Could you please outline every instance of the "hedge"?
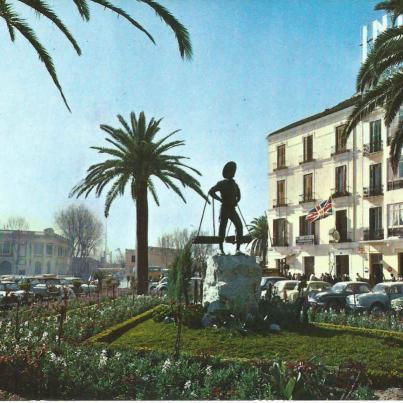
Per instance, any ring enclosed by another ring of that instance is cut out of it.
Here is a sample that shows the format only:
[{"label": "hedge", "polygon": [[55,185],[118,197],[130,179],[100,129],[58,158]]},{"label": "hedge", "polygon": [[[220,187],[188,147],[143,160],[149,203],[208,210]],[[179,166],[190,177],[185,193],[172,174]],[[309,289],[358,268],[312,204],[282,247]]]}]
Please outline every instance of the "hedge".
[{"label": "hedge", "polygon": [[152,317],[159,307],[159,305],[141,314],[108,328],[101,332],[87,339],[84,343],[110,343],[123,334],[138,324]]}]

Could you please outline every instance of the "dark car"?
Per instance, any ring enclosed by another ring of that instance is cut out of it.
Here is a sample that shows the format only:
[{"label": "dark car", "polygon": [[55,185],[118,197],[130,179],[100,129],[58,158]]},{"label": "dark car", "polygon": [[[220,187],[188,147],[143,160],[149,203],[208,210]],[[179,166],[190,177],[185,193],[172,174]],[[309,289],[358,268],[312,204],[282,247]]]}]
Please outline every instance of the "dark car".
[{"label": "dark car", "polygon": [[338,310],[346,307],[346,297],[356,294],[361,294],[370,292],[370,287],[368,283],[363,282],[351,281],[345,282],[339,282],[334,285],[330,289],[316,294],[308,296],[308,302],[312,305],[317,307],[326,308],[331,308],[335,310]]}]

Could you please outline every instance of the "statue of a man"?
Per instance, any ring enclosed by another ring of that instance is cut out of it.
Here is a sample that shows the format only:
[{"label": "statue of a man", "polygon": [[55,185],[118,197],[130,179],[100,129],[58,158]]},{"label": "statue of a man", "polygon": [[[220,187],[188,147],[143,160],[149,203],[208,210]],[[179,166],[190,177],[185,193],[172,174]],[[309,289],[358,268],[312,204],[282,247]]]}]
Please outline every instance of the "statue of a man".
[{"label": "statue of a man", "polygon": [[[224,254],[223,245],[228,219],[234,224],[236,232],[236,251],[238,255],[240,252],[240,246],[242,241],[243,231],[242,223],[238,214],[236,211],[236,207],[241,198],[240,190],[237,184],[234,180],[235,173],[237,167],[235,162],[231,161],[224,166],[222,173],[224,180],[219,181],[218,183],[209,190],[209,195],[213,198],[221,202],[219,233],[219,247],[222,254]],[[216,194],[220,192],[221,197]]]}]

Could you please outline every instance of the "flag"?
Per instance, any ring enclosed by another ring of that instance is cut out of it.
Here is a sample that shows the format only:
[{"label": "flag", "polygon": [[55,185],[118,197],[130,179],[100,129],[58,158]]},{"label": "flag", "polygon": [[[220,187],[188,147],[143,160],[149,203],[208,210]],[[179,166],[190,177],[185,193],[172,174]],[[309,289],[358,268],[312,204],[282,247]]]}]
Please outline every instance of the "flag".
[{"label": "flag", "polygon": [[314,208],[310,209],[305,219],[309,222],[313,222],[317,220],[319,220],[333,214],[331,197],[330,199],[321,202],[317,205]]}]

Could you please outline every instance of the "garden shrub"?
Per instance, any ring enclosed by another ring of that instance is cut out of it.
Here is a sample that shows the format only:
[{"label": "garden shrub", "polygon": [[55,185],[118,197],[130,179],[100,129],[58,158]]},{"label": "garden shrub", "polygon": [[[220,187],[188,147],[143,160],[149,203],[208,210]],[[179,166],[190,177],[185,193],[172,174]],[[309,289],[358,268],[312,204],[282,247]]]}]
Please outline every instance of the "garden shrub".
[{"label": "garden shrub", "polygon": [[153,312],[153,320],[156,322],[162,322],[166,317],[171,318],[173,318],[173,311],[172,306],[166,304],[162,304],[158,306],[157,306],[155,310]]},{"label": "garden shrub", "polygon": [[183,316],[183,323],[184,325],[189,327],[190,328],[200,328],[202,325],[202,319],[205,312],[205,310],[201,304],[189,304],[191,305],[184,306],[182,314]]}]

